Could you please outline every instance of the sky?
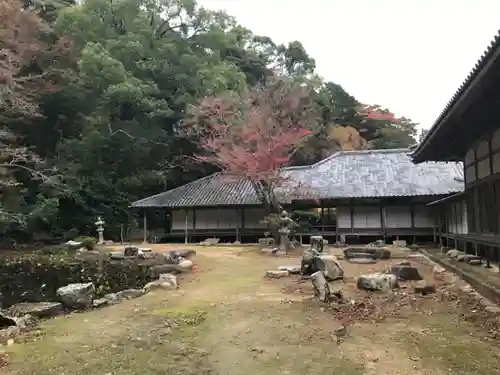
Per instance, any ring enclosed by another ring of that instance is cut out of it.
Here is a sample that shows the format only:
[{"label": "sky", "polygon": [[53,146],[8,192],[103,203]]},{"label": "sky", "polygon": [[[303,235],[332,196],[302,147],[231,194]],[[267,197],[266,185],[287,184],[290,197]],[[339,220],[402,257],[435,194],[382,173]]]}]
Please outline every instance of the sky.
[{"label": "sky", "polygon": [[369,104],[378,104],[388,108],[398,116],[405,116],[427,128],[431,126],[497,34],[500,27],[500,0],[306,0],[197,0],[202,7],[215,10],[223,9],[256,34],[269,36],[277,43],[299,40],[316,61],[317,71],[324,79],[341,85],[361,102]]}]

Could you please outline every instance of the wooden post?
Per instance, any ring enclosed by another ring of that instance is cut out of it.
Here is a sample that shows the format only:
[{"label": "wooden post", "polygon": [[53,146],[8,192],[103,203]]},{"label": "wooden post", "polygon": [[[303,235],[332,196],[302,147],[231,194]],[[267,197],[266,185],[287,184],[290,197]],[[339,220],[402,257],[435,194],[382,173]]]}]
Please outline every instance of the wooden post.
[{"label": "wooden post", "polygon": [[340,242],[339,239],[339,230],[338,213],[338,207],[336,204],[335,209],[335,225],[336,237],[335,235],[336,240],[336,244]]},{"label": "wooden post", "polygon": [[237,216],[236,223],[236,241],[237,241],[241,242],[240,237],[239,231],[240,225],[239,218],[240,220],[240,209],[238,208],[236,208],[236,218]]},{"label": "wooden post", "polygon": [[324,220],[325,222],[324,212],[323,201],[320,201],[321,217],[320,222],[321,220],[321,232],[324,232]]},{"label": "wooden post", "polygon": [[188,244],[188,212],[189,212],[186,208],[185,213],[185,244]]},{"label": "wooden post", "polygon": [[146,210],[144,210],[143,213],[143,243],[146,244],[147,244],[147,219]]},{"label": "wooden post", "polygon": [[380,201],[380,218],[382,237],[382,238],[385,244],[386,241],[386,231],[385,212],[384,203],[382,199]]}]

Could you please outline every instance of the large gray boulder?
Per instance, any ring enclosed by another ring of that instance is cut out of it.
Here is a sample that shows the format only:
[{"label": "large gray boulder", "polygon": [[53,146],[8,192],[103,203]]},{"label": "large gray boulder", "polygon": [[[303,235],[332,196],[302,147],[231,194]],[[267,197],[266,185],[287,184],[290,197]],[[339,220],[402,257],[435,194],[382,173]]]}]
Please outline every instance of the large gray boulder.
[{"label": "large gray boulder", "polygon": [[68,308],[77,309],[84,309],[88,308],[92,306],[92,302],[94,298],[95,292],[95,287],[93,283],[89,282],[90,283],[77,283],[71,284],[61,287],[57,289],[56,293],[59,299],[64,306]]},{"label": "large gray boulder", "polygon": [[375,273],[370,274],[360,275],[357,280],[357,288],[366,290],[371,291],[388,291],[398,287],[397,278],[394,274]]}]

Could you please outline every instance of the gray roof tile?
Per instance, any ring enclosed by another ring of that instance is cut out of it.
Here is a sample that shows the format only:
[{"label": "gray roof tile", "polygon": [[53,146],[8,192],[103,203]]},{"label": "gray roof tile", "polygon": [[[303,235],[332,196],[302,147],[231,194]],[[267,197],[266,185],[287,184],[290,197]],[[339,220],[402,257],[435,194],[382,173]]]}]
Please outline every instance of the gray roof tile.
[{"label": "gray roof tile", "polygon": [[[387,150],[350,151],[339,152],[311,166],[285,168],[283,175],[287,178],[283,188],[277,189],[276,193],[281,201],[311,197],[324,199],[345,198],[393,197],[402,196],[444,195],[459,192],[464,189],[462,163],[428,162],[414,165],[410,157],[410,149],[391,149]],[[217,173],[177,188],[133,203],[132,207],[185,207],[231,205],[260,205],[261,202],[250,181],[230,179],[220,173]]]},{"label": "gray roof tile", "polygon": [[[458,192],[464,189],[462,163],[429,162],[415,165],[410,158],[410,149],[390,149],[388,150],[375,150],[339,152],[311,166],[287,168],[283,173],[292,185],[298,182],[306,194],[318,198],[345,198],[441,195]],[[283,192],[277,191],[280,197]]]},{"label": "gray roof tile", "polygon": [[246,180],[241,180],[222,175],[221,173],[216,173],[192,182],[174,189],[140,200],[132,203],[132,207],[191,207],[208,206],[231,205],[258,205],[262,204],[255,190],[250,182]]}]

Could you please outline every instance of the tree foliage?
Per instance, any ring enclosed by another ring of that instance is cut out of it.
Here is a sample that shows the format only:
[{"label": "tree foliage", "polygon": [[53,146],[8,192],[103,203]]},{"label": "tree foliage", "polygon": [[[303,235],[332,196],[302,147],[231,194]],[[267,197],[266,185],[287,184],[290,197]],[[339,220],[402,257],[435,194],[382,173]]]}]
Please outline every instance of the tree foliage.
[{"label": "tree foliage", "polygon": [[[405,147],[415,142],[416,127],[409,119],[397,118],[381,107],[363,105],[336,83],[323,81],[315,74],[315,61],[298,40],[280,46],[267,36],[256,35],[225,13],[203,9],[193,0],[88,0],[76,6],[72,0],[0,0],[0,163],[5,167],[0,169],[0,232],[4,239],[32,240],[44,233],[53,238],[93,233],[95,217],[100,214],[106,222],[108,235],[118,237],[120,225],[135,226],[135,213],[129,209],[130,202],[186,183],[219,169],[230,170],[251,178],[256,182],[269,181],[283,165],[313,163],[336,151],[374,147]],[[185,160],[195,160],[199,168],[193,168]]]}]

